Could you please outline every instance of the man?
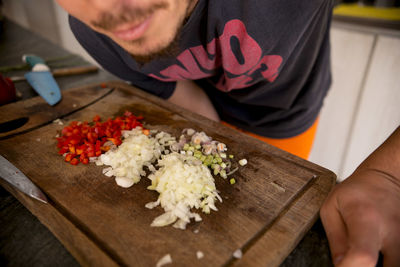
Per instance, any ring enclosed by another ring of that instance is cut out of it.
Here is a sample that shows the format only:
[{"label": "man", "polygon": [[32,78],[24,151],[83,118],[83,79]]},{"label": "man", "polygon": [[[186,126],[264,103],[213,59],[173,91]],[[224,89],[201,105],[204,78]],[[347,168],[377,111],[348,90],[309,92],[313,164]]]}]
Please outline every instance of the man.
[{"label": "man", "polygon": [[[70,15],[70,25],[75,35],[84,48],[107,70],[140,88],[195,112],[238,129],[307,159],[315,132],[319,111],[330,84],[329,51],[329,29],[332,5],[332,0],[295,1],[287,0],[273,1],[213,0],[56,0]],[[400,262],[400,224],[400,214],[396,204],[400,204],[400,129],[366,160],[351,177],[335,188],[324,205],[321,214],[330,244],[334,263],[341,266],[374,266],[380,250],[384,255],[384,265],[397,266]]]}]

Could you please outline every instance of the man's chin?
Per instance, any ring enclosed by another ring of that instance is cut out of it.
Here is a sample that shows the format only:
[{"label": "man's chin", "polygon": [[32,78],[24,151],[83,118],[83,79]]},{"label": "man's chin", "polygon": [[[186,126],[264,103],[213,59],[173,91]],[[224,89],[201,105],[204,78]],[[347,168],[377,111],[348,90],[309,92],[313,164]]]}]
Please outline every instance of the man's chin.
[{"label": "man's chin", "polygon": [[167,46],[159,48],[153,49],[152,51],[145,53],[130,53],[131,55],[135,60],[136,61],[141,64],[145,64],[150,62],[154,60],[158,60],[164,58],[176,57],[178,55],[179,51],[179,45],[178,38],[176,38],[170,42]]}]

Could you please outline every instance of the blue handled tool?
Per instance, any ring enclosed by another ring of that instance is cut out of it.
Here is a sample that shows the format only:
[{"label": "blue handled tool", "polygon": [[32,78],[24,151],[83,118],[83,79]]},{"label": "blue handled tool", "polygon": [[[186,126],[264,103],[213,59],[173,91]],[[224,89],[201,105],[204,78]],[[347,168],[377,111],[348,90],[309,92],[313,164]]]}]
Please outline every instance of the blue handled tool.
[{"label": "blue handled tool", "polygon": [[46,65],[44,60],[39,57],[35,55],[23,55],[23,61],[27,63],[32,67],[32,71],[25,74],[25,77],[29,83],[37,93],[51,105],[55,105],[57,103],[61,100],[61,93],[60,89],[51,72],[48,66]]}]

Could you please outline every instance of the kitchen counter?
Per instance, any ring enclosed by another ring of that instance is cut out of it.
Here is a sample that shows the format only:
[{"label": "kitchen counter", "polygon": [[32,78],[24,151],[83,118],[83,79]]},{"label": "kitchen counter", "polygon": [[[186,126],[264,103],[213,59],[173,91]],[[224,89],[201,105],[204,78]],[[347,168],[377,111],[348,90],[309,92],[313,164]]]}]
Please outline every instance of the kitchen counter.
[{"label": "kitchen counter", "polygon": [[[4,189],[0,187],[0,265],[5,266],[80,266],[77,262],[49,230],[38,221],[29,211]],[[28,53],[36,54],[48,60],[50,59],[53,66],[62,66],[89,64],[81,58],[70,53],[9,21],[5,21],[3,31],[0,37],[0,69],[9,66],[21,64],[21,55]],[[328,244],[321,222],[318,220],[281,266],[332,266],[330,259]],[[62,90],[86,84],[118,79],[102,70],[101,70],[96,73],[56,78]],[[26,82],[18,82],[15,87],[21,94],[21,99],[26,99],[37,95]],[[26,69],[4,73],[6,76],[21,75]]]}]

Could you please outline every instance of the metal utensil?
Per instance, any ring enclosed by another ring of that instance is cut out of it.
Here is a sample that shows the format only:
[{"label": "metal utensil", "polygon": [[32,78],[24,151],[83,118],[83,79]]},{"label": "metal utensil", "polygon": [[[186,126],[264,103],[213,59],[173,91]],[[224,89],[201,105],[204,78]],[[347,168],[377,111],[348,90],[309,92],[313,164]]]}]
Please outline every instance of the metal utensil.
[{"label": "metal utensil", "polygon": [[27,177],[17,168],[10,162],[2,156],[0,154],[0,177],[16,188],[20,191],[24,193],[33,198],[45,203],[47,203],[47,199],[43,192]]}]

